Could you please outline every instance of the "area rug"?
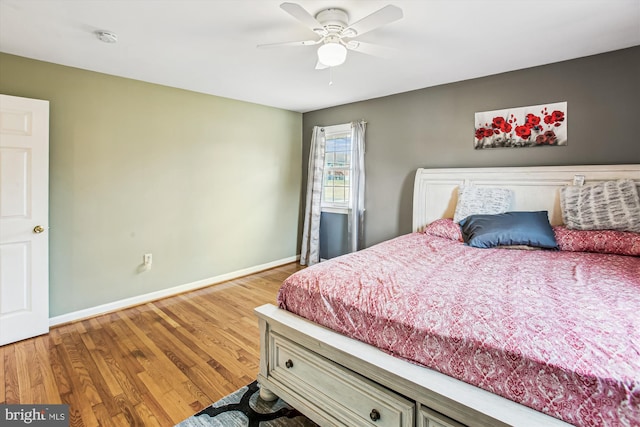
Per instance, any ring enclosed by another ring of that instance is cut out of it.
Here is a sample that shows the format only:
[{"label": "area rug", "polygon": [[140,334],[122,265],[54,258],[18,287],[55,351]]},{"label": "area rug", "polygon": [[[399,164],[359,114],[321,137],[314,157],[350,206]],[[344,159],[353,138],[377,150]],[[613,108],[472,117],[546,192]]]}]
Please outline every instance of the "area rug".
[{"label": "area rug", "polygon": [[259,398],[259,384],[256,381],[225,397],[187,419],[176,425],[176,427],[318,427],[316,424],[280,399],[271,402],[267,402]]}]

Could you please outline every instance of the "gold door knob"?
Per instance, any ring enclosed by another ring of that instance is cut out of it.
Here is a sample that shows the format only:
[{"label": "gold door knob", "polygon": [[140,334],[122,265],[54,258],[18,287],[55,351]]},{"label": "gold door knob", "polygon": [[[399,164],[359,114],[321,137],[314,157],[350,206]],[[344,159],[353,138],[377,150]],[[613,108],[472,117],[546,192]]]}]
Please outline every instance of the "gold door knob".
[{"label": "gold door knob", "polygon": [[43,233],[45,229],[40,225],[38,225],[34,227],[33,232],[37,234]]}]

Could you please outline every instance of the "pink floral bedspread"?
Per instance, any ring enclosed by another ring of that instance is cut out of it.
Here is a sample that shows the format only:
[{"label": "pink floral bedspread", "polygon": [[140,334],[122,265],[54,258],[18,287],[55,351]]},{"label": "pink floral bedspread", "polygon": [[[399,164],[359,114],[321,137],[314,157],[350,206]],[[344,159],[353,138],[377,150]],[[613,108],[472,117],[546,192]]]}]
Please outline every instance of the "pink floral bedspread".
[{"label": "pink floral bedspread", "polygon": [[640,257],[635,257],[594,253],[470,248],[457,241],[414,232],[358,252],[331,260],[297,272],[284,282],[278,297],[280,307],[351,337],[373,345],[389,353],[441,372],[578,426],[640,426]]}]

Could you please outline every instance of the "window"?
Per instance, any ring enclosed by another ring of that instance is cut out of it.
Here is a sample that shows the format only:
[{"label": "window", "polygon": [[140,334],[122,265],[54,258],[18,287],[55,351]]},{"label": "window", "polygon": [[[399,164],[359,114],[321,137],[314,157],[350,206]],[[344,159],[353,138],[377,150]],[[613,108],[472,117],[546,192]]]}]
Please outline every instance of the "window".
[{"label": "window", "polygon": [[350,176],[351,174],[351,156],[352,152],[351,141],[351,128],[350,124],[345,124],[325,127],[325,159],[323,180],[322,203],[322,207],[324,211],[331,210],[344,211],[349,208],[349,204],[351,188]]}]

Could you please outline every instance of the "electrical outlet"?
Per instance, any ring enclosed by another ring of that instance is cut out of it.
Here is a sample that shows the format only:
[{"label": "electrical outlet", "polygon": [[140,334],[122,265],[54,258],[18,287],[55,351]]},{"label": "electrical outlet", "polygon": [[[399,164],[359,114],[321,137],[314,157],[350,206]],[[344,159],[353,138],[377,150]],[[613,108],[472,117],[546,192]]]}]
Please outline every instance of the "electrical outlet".
[{"label": "electrical outlet", "polygon": [[150,253],[146,253],[148,254],[144,254],[143,259],[143,264],[146,266],[150,267],[152,263],[152,254]]}]

